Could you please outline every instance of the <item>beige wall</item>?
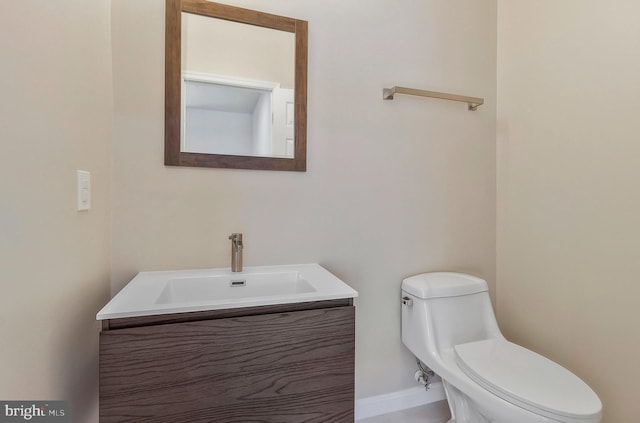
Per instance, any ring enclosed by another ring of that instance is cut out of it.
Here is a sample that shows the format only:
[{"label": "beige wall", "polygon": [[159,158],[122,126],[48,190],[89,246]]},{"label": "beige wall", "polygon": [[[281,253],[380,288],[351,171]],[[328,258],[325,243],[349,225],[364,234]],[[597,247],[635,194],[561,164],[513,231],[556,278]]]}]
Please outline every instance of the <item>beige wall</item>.
[{"label": "beige wall", "polygon": [[282,88],[294,88],[295,60],[295,34],[251,25],[211,18],[205,16],[182,13],[182,70],[187,71],[254,80],[280,83]]},{"label": "beige wall", "polygon": [[[0,261],[0,400],[70,400],[77,422],[97,422],[98,354],[98,330],[95,313],[109,299],[110,211],[110,160],[112,97],[109,1],[68,0],[51,2],[32,0],[0,1],[0,54],[2,65],[0,83]],[[92,178],[92,211],[76,212],[76,169],[90,170]]]},{"label": "beige wall", "polygon": [[638,282],[640,241],[640,27],[636,19],[640,14],[640,3],[629,1],[566,0],[520,1],[499,1],[498,86],[498,311],[500,324],[508,337],[554,359],[577,373],[590,384],[603,400],[605,411],[604,423],[640,422],[640,404],[635,386],[640,376],[640,339],[638,332],[640,317],[637,301],[640,291]]},{"label": "beige wall", "polygon": [[[401,343],[399,290],[402,278],[420,272],[447,269],[472,273],[487,278],[493,289],[495,260],[495,124],[496,1],[461,0],[301,1],[258,0],[234,1],[236,5],[309,20],[309,85],[308,172],[300,173],[164,167],[163,162],[164,0],[113,0],[113,38],[115,110],[114,122],[112,292],[120,290],[139,270],[229,267],[229,233],[236,231],[245,233],[245,265],[319,262],[359,291],[357,306],[357,396],[363,397],[413,386],[414,361]],[[400,96],[395,101],[382,101],[382,88],[396,84],[486,97],[486,105],[471,114],[464,104]]]}]

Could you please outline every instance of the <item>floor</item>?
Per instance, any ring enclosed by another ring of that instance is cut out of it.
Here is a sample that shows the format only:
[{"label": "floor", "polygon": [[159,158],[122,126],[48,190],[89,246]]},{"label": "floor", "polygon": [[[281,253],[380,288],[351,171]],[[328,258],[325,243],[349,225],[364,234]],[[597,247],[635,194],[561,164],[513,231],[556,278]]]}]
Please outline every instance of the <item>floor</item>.
[{"label": "floor", "polygon": [[448,422],[450,415],[448,405],[446,401],[439,401],[439,402],[396,412],[384,415],[377,416],[362,420],[358,420],[357,423],[444,423]]}]

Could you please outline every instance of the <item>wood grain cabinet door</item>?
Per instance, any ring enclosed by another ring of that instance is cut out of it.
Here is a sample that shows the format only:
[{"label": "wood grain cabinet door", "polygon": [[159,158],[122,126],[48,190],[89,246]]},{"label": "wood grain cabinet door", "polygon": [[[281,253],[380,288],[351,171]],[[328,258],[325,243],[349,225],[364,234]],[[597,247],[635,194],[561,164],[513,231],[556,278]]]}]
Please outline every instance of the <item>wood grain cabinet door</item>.
[{"label": "wood grain cabinet door", "polygon": [[183,423],[196,422],[252,422],[331,423],[354,422],[354,364],[355,310],[353,306],[208,320],[103,331],[100,338],[100,423],[125,422]]}]

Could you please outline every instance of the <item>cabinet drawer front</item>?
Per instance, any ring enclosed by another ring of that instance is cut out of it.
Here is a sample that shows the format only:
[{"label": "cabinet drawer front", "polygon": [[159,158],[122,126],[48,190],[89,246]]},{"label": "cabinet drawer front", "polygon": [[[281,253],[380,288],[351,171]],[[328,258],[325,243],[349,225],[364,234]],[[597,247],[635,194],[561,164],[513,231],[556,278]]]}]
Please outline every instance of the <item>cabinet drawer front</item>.
[{"label": "cabinet drawer front", "polygon": [[355,310],[353,306],[341,307],[181,323],[105,331],[100,336],[100,422],[296,422],[353,422]]}]

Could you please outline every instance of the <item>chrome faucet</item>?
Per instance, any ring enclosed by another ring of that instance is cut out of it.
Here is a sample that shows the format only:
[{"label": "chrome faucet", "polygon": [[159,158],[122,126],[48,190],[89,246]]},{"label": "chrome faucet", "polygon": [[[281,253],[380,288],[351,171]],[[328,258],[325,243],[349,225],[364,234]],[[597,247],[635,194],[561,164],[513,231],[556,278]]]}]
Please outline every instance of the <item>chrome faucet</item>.
[{"label": "chrome faucet", "polygon": [[231,251],[231,272],[242,272],[243,268],[243,250],[242,233],[234,233],[229,236],[229,238],[232,242]]}]

